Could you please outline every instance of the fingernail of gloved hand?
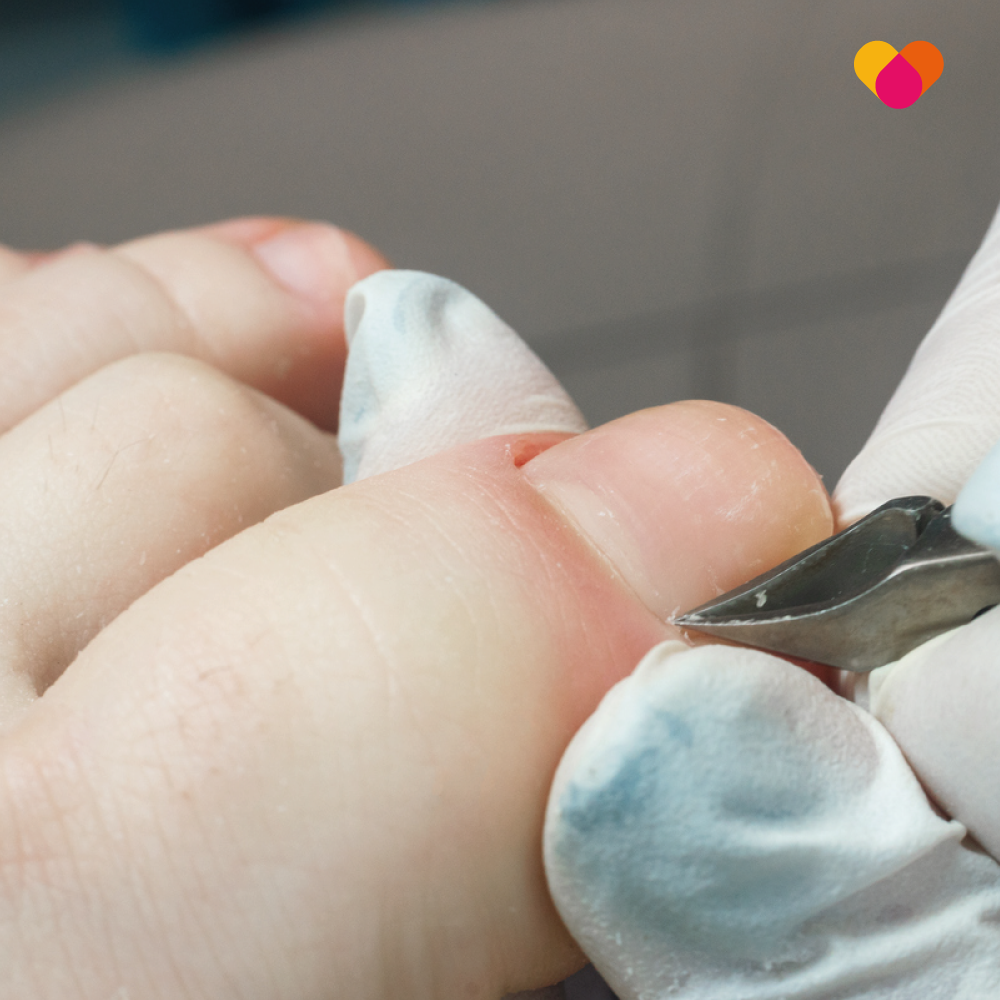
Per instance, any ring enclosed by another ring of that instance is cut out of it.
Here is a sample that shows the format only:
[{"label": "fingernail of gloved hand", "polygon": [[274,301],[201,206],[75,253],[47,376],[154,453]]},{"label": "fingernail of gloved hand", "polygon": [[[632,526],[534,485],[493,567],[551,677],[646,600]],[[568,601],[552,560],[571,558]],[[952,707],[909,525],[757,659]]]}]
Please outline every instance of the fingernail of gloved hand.
[{"label": "fingernail of gloved hand", "polygon": [[1000,940],[995,917],[1000,903],[997,862],[963,840],[964,827],[936,815],[892,739],[875,720],[790,664],[756,651],[712,645],[692,650],[667,642],[650,651],[632,676],[614,687],[571,743],[557,771],[546,818],[545,859],[550,888],[568,929],[623,1000],[677,996],[690,1000],[721,1000],[935,996],[982,1000],[1000,981]]},{"label": "fingernail of gloved hand", "polygon": [[960,493],[954,505],[952,517],[955,528],[967,538],[993,549],[1000,550],[1000,444],[997,444],[987,455],[973,473]]},{"label": "fingernail of gloved hand", "polygon": [[350,245],[344,234],[335,227],[320,223],[296,223],[281,229],[274,235],[254,244],[253,251],[261,262],[282,285],[306,301],[321,306],[332,300],[337,289],[343,287],[345,276],[348,281],[355,279],[362,272],[352,254]]},{"label": "fingernail of gloved hand", "polygon": [[576,433],[586,429],[584,418],[551,373],[516,333],[479,299],[452,281],[416,271],[381,271],[356,284],[348,294],[344,313],[349,350],[341,401],[339,441],[344,458],[345,483],[394,469],[465,442],[506,433],[561,432]]}]

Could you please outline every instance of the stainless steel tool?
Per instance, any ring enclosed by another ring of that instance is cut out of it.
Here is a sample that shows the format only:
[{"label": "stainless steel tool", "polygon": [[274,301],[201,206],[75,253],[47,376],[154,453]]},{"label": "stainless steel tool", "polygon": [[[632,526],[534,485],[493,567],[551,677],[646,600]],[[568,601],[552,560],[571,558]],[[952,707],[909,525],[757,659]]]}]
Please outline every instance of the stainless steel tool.
[{"label": "stainless steel tool", "polygon": [[683,628],[786,655],[863,673],[899,658],[931,637],[970,621],[1000,601],[1000,564],[994,552],[964,538],[951,525],[951,510],[929,497],[914,496],[894,499],[840,533],[812,547],[744,585],[676,618],[673,623]]}]

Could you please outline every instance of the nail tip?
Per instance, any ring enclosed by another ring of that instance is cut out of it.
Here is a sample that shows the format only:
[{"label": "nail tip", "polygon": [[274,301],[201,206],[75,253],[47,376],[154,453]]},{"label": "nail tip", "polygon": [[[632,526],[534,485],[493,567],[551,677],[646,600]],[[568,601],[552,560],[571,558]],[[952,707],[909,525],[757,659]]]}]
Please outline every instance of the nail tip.
[{"label": "nail tip", "polygon": [[253,252],[262,265],[278,283],[295,295],[318,305],[326,305],[335,299],[337,290],[350,282],[356,276],[349,246],[343,232],[330,224],[311,222],[293,225],[254,245]]}]

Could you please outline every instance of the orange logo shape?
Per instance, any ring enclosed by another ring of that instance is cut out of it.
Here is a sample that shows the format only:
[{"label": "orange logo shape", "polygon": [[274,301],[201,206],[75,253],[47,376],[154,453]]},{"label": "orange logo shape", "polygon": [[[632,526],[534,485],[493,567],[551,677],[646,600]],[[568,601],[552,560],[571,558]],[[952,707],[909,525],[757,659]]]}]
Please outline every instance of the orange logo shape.
[{"label": "orange logo shape", "polygon": [[911,42],[900,52],[884,41],[871,41],[860,48],[855,57],[854,66],[857,76],[883,103],[892,108],[906,108],[915,103],[939,78],[943,69],[943,58],[939,50],[931,42],[919,41]]}]

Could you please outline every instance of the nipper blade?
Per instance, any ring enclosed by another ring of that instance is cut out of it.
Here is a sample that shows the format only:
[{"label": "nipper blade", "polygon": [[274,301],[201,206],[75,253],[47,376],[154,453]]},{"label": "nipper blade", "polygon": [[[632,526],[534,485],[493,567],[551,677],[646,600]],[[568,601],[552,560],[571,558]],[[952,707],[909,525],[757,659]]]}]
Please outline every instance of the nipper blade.
[{"label": "nipper blade", "polygon": [[960,536],[951,525],[951,509],[928,497],[916,496],[894,499],[840,533],[808,549],[748,583],[673,620],[675,625],[719,638],[857,672],[865,672],[891,662],[936,635],[964,624],[1000,601],[1000,563],[993,552]]}]

